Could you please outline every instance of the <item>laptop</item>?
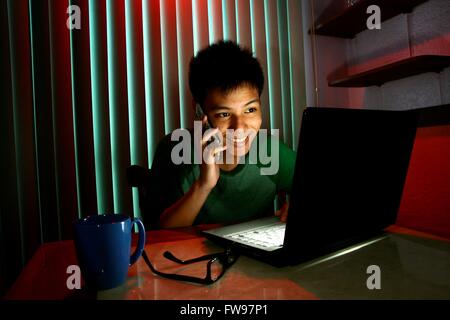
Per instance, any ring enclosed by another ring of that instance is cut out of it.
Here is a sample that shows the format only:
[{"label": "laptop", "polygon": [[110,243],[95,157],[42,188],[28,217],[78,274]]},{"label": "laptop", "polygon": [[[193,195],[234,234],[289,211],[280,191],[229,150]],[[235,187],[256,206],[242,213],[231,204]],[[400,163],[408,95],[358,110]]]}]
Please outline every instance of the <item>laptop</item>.
[{"label": "laptop", "polygon": [[289,198],[289,208],[286,224],[273,216],[203,231],[204,236],[223,246],[232,248],[244,254],[276,266],[293,265],[315,259],[381,235],[386,227],[395,223],[415,137],[417,124],[416,113],[412,111],[397,111],[316,107],[305,109],[303,113],[292,189]]}]

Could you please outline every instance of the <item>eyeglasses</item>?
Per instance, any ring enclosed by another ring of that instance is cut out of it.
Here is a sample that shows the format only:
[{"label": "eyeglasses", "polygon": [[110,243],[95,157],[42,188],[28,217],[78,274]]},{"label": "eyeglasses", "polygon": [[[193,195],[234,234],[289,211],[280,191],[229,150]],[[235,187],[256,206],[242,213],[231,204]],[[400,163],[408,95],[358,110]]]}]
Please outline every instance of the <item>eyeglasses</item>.
[{"label": "eyeglasses", "polygon": [[174,274],[157,271],[150,261],[144,249],[142,256],[153,273],[166,278],[175,280],[191,282],[206,285],[212,284],[217,281],[223,276],[227,269],[235,263],[239,256],[230,249],[223,252],[205,255],[200,257],[186,260],[181,260],[174,256],[171,252],[167,251],[164,252],[163,256],[167,259],[182,265],[187,265],[203,261],[207,261],[206,277],[202,278],[186,275]]}]

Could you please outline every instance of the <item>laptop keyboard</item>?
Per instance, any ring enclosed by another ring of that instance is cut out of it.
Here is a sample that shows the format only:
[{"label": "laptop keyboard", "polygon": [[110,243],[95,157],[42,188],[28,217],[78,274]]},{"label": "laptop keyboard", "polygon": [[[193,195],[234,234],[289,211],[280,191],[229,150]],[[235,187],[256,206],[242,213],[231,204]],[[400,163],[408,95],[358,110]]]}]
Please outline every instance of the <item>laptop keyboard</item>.
[{"label": "laptop keyboard", "polygon": [[284,240],[286,225],[285,223],[279,223],[258,228],[239,232],[227,235],[225,237],[231,240],[248,245],[260,248],[264,250],[272,251],[282,247]]}]

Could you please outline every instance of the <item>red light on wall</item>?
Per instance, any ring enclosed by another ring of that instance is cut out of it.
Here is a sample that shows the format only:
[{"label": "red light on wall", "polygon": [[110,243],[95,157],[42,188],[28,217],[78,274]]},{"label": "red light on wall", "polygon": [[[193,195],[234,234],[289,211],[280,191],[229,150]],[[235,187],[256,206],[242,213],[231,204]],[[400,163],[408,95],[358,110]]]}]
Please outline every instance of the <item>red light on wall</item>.
[{"label": "red light on wall", "polygon": [[397,223],[398,225],[423,231],[448,238],[450,238],[450,125],[443,126],[427,127],[418,129],[404,190]]}]

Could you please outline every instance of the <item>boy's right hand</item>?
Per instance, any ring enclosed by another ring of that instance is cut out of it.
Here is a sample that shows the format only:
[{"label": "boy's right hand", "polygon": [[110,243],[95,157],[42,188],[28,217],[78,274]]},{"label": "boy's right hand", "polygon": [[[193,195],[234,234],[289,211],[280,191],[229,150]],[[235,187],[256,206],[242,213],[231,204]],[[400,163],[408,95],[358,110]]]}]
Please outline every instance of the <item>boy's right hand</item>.
[{"label": "boy's right hand", "polygon": [[219,166],[216,162],[220,153],[224,151],[228,147],[222,145],[216,138],[212,143],[208,141],[214,136],[220,135],[218,127],[217,128],[207,130],[202,138],[201,144],[202,148],[202,163],[200,166],[200,175],[198,183],[200,187],[209,192],[215,187],[220,176],[220,170]]}]

